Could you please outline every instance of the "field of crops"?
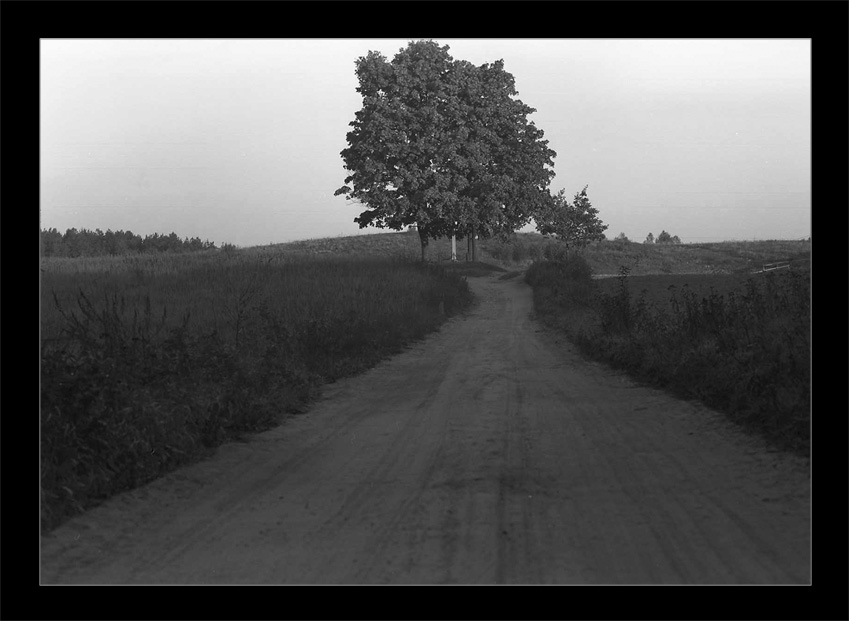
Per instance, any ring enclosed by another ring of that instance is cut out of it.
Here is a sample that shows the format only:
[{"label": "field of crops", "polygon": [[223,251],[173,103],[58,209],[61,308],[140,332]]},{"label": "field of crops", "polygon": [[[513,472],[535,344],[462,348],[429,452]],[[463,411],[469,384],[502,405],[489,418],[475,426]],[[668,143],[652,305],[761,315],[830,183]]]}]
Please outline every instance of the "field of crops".
[{"label": "field of crops", "polygon": [[275,425],[286,412],[296,412],[318,393],[322,384],[363,370],[437,328],[446,318],[467,308],[473,300],[463,276],[436,265],[424,265],[394,253],[318,254],[265,251],[214,252],[173,255],[43,259],[41,267],[41,438],[43,527],[47,529],[109,496],[144,483],[180,465],[196,459],[225,440]]}]

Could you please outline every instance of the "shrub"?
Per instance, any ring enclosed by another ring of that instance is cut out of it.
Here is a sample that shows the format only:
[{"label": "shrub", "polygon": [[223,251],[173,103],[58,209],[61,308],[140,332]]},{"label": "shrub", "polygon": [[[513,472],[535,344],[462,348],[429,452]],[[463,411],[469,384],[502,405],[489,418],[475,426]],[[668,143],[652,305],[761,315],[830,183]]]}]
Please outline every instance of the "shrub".
[{"label": "shrub", "polygon": [[578,255],[567,258],[560,258],[556,260],[535,261],[528,269],[525,276],[526,281],[535,288],[542,287],[550,290],[552,295],[563,303],[578,306],[590,304],[593,295],[595,291],[591,268],[584,258]]},{"label": "shrub", "polygon": [[532,257],[532,253],[535,252],[535,244],[530,242],[524,237],[513,234],[513,235],[502,237],[496,237],[486,241],[486,250],[489,255],[498,260],[506,262],[521,263]]},{"label": "shrub", "polygon": [[569,258],[567,246],[555,241],[549,241],[544,245],[543,254],[545,260],[552,262],[561,262],[565,263]]}]

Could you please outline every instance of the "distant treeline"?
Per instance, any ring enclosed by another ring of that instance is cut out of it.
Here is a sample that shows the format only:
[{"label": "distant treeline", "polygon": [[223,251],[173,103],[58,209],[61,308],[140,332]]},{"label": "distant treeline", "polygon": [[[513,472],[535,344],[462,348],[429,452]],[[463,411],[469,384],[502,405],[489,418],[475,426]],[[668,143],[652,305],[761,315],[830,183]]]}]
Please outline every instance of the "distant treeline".
[{"label": "distant treeline", "polygon": [[108,230],[104,233],[99,228],[94,231],[72,228],[61,234],[55,227],[47,230],[40,229],[42,256],[49,257],[80,257],[144,253],[189,252],[216,249],[214,242],[202,241],[199,237],[181,239],[173,232],[168,235],[153,234],[142,237],[129,231],[114,231]]}]

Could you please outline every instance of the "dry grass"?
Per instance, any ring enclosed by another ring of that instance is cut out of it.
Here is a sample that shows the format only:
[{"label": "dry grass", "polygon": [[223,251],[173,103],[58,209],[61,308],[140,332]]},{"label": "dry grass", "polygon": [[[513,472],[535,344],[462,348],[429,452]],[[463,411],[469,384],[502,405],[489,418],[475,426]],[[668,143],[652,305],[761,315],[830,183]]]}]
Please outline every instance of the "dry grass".
[{"label": "dry grass", "polygon": [[[627,267],[632,276],[655,274],[748,274],[761,268],[763,264],[788,260],[799,269],[810,269],[811,243],[804,241],[784,241],[724,242],[705,244],[646,244],[608,240],[590,245],[578,253],[590,266],[596,275],[616,275],[622,266]],[[561,243],[534,233],[521,233],[513,236],[509,241],[489,240],[482,245],[490,255],[502,261],[528,267],[534,260],[565,258],[565,250]]]},{"label": "dry grass", "polygon": [[425,265],[383,252],[321,256],[281,252],[233,251],[226,253],[85,259],[54,259],[42,261],[41,456],[43,528],[48,528],[120,491],[140,485],[177,466],[197,459],[222,442],[277,424],[286,412],[297,412],[317,394],[322,384],[367,368],[433,330],[449,316],[466,308],[473,301],[464,278],[436,265]]},{"label": "dry grass", "polygon": [[527,280],[534,288],[536,312],[545,322],[565,332],[587,356],[626,370],[635,378],[669,390],[685,398],[697,398],[758,433],[779,447],[805,455],[809,449],[811,362],[811,308],[809,271],[803,268],[753,275],[630,276],[626,267],[617,279],[593,280],[588,261],[576,257],[568,262],[537,262],[527,272]]},{"label": "dry grass", "polygon": [[[291,255],[326,256],[330,255],[402,257],[412,260],[421,260],[421,248],[419,234],[414,231],[377,233],[341,237],[306,240],[249,248],[242,252],[261,256],[276,255]],[[449,237],[436,240],[430,240],[426,255],[427,260],[435,262],[443,262],[451,259],[451,241]],[[457,252],[460,259],[465,259],[466,242],[458,241]]]}]

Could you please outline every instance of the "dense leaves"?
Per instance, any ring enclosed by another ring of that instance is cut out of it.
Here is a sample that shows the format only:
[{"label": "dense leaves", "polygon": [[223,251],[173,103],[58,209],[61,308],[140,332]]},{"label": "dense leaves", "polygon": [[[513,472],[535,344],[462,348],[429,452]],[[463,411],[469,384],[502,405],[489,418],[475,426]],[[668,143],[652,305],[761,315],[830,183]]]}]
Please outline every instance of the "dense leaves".
[{"label": "dense leaves", "polygon": [[182,239],[173,232],[168,235],[153,234],[142,237],[129,231],[103,231],[98,228],[94,231],[72,228],[61,234],[56,228],[39,230],[43,257],[70,257],[120,255],[136,253],[187,252],[215,249],[215,242],[203,241],[199,237]]},{"label": "dense leaves", "polygon": [[664,229],[658,236],[655,243],[664,244],[680,244],[681,242],[679,236],[672,236],[667,232]]},{"label": "dense leaves", "polygon": [[680,238],[676,235],[677,236],[672,236],[664,230],[658,235],[656,239],[650,231],[644,243],[647,244],[657,243],[658,244],[680,244],[681,242]]},{"label": "dense leaves", "polygon": [[536,218],[537,230],[544,235],[554,235],[568,247],[582,247],[593,241],[600,241],[605,239],[604,231],[608,228],[597,216],[598,210],[593,207],[587,195],[585,186],[581,193],[576,193],[571,204],[567,200],[565,196],[565,190],[561,189],[555,197],[550,208],[541,210]]},{"label": "dense leaves", "polygon": [[355,220],[361,227],[372,226],[397,230],[416,223],[424,250],[427,240],[450,235],[488,237],[500,232],[510,232],[528,223],[537,209],[551,199],[546,189],[552,177],[554,152],[548,148],[542,132],[526,119],[534,110],[515,98],[516,93],[513,76],[504,70],[503,61],[477,66],[465,61],[455,61],[448,53],[449,48],[430,41],[412,42],[390,61],[375,51],[357,60],[356,69],[363,106],[351,124],[353,130],[347,134],[348,147],[341,152],[349,176],[335,193],[363,203],[367,207]]}]

